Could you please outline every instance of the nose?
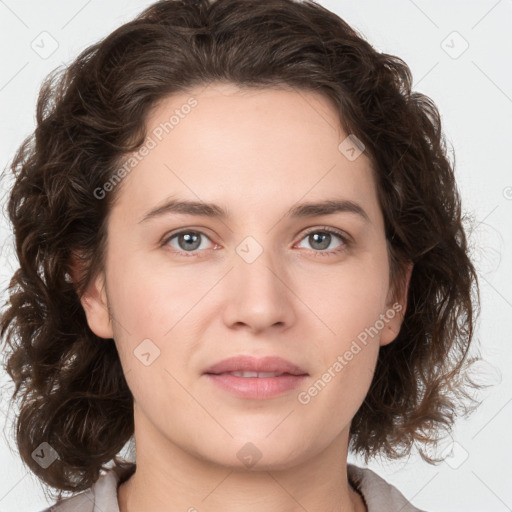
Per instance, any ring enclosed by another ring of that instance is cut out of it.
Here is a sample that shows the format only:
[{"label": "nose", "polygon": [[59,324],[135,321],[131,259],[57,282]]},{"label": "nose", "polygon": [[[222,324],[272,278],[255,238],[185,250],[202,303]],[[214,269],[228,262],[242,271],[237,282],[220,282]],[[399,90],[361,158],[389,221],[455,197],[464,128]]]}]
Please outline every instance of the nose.
[{"label": "nose", "polygon": [[283,330],[291,326],[295,319],[295,306],[297,299],[293,293],[289,275],[283,263],[277,260],[276,255],[272,254],[270,249],[263,248],[253,241],[239,246],[233,257],[233,268],[226,278],[226,301],[224,311],[224,322],[231,328],[245,328],[255,333],[263,331],[270,327],[278,327]]}]

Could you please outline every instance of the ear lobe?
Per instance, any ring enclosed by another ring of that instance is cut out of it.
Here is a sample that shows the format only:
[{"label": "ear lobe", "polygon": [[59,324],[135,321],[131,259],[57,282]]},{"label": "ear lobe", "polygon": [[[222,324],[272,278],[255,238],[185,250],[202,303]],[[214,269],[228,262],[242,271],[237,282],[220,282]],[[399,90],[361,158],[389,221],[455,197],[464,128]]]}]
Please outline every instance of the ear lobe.
[{"label": "ear lobe", "polygon": [[81,302],[87,317],[88,324],[90,328],[97,336],[108,339],[113,338],[112,324],[108,308],[108,302],[105,287],[105,278],[102,271],[88,286],[81,298]]},{"label": "ear lobe", "polygon": [[[86,315],[89,327],[97,336],[108,339],[113,338],[112,324],[108,308],[108,300],[105,285],[105,276],[103,270],[89,283],[80,298],[81,303]],[[81,267],[77,259],[73,257],[73,262],[70,274],[74,283],[77,283],[81,274]]]},{"label": "ear lobe", "polygon": [[408,264],[405,277],[405,284],[399,292],[399,297],[397,297],[394,303],[388,302],[387,306],[386,315],[387,320],[384,327],[381,332],[380,347],[388,344],[395,340],[400,330],[405,314],[407,306],[407,301],[410,279],[414,265],[412,262]]}]

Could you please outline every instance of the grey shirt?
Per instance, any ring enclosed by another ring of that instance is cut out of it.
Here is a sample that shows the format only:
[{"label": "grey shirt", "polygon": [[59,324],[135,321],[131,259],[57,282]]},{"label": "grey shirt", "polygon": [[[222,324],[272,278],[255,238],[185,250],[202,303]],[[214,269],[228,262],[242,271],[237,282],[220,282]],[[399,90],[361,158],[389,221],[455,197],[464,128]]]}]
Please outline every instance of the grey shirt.
[{"label": "grey shirt", "polygon": [[[91,488],[73,496],[67,498],[40,512],[119,512],[117,492],[119,485],[130,477],[136,469],[133,463],[124,467],[113,466],[95,482]],[[425,512],[413,506],[397,488],[390,484],[371,469],[361,467],[348,463],[347,468],[348,479],[352,486],[361,494],[369,512]]]}]

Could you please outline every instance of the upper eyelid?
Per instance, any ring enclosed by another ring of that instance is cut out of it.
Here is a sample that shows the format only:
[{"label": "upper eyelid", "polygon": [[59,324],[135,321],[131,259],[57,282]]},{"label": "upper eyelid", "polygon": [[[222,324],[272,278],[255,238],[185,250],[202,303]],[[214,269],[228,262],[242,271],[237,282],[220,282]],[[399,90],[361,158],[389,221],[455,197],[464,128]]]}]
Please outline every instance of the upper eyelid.
[{"label": "upper eyelid", "polygon": [[[302,237],[298,240],[300,241],[306,236],[312,233],[317,232],[328,232],[335,235],[339,236],[345,244],[346,243],[352,241],[352,237],[345,231],[338,228],[327,226],[320,226],[322,225],[306,228],[299,233],[303,233]],[[201,229],[205,228],[183,228],[171,233],[164,236],[162,240],[162,244],[167,244],[171,238],[184,233],[194,232],[205,236],[213,243],[214,243],[210,236]]]}]

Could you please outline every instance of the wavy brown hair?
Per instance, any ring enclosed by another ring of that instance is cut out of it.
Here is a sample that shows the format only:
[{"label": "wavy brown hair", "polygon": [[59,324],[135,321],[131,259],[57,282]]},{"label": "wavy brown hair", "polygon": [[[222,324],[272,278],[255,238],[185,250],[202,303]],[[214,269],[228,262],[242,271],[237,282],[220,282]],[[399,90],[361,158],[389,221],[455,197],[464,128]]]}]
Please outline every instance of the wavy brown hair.
[{"label": "wavy brown hair", "polygon": [[[15,178],[8,202],[8,213],[13,226],[19,267],[10,281],[8,301],[1,318],[1,334],[5,342],[5,367],[15,384],[12,400],[19,399],[20,411],[15,425],[17,445],[22,459],[43,482],[59,490],[78,491],[91,487],[109,462],[122,463],[117,455],[134,434],[133,402],[113,340],[102,340],[89,329],[79,298],[90,281],[102,268],[109,211],[122,185],[100,199],[93,193],[110,179],[128,153],[142,146],[146,136],[145,122],[151,109],[170,95],[220,80],[255,88],[288,86],[300,91],[316,91],[335,102],[344,131],[360,139],[373,166],[384,220],[390,261],[390,281],[396,296],[404,287],[406,264],[414,262],[402,327],[394,342],[380,348],[375,374],[367,396],[351,422],[350,449],[368,459],[379,454],[399,459],[417,445],[423,458],[431,464],[437,462],[425,449],[435,444],[442,429],[450,430],[458,413],[474,410],[474,391],[482,387],[470,378],[469,365],[478,359],[468,357],[480,300],[476,271],[470,259],[459,196],[437,109],[431,98],[411,90],[412,74],[403,59],[377,51],[341,18],[312,1],[276,0],[166,0],[157,2],[104,39],[84,50],[67,68],[54,71],[43,81],[37,104],[37,127],[18,149],[9,167]],[[42,442],[48,442],[60,457],[44,470],[31,455]],[[72,257],[79,257],[83,271],[79,282],[71,282]]]}]

